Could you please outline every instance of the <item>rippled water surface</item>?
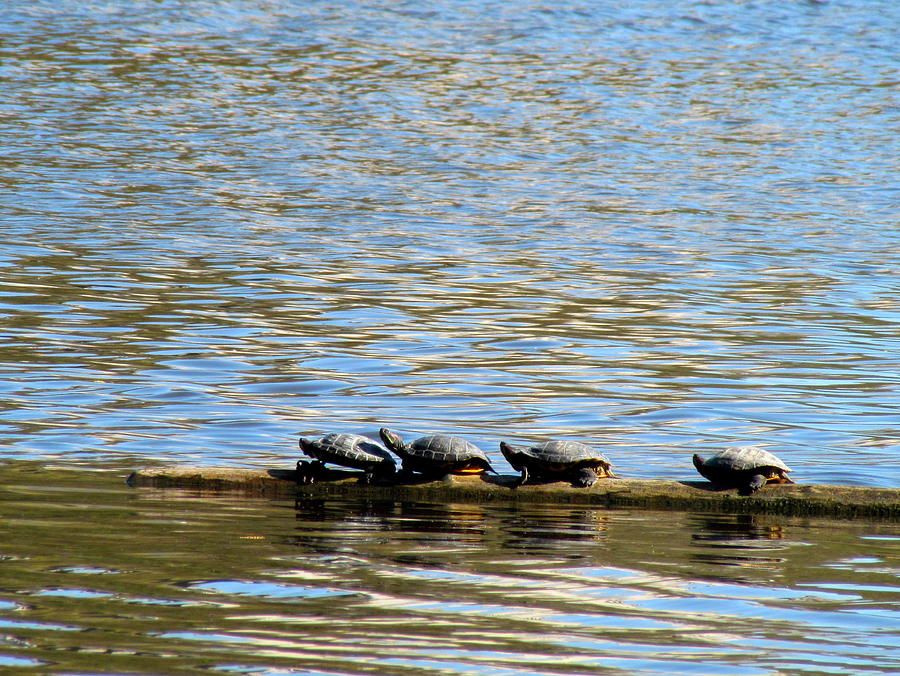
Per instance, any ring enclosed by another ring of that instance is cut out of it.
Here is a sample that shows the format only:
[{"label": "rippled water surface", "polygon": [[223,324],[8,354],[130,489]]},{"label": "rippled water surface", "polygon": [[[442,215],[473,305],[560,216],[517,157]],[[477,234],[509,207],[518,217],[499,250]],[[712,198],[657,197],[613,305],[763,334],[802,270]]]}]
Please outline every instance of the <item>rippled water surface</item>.
[{"label": "rippled water surface", "polygon": [[297,504],[207,493],[128,488],[111,472],[64,472],[15,463],[3,469],[0,514],[7,533],[0,550],[0,665],[49,673],[444,674],[885,674],[900,671],[900,622],[897,614],[900,528],[895,524],[820,521],[761,516],[637,512],[562,507],[310,501]]},{"label": "rippled water surface", "polygon": [[[853,673],[897,671],[897,541],[874,526],[799,527],[691,516],[551,511],[537,515],[456,507],[327,505],[312,508],[120,494],[120,477],[140,464],[175,463],[290,467],[299,437],[342,431],[373,434],[384,424],[407,436],[451,430],[482,446],[507,473],[496,444],[564,436],[602,447],[622,476],[694,479],[689,454],[736,444],[761,444],[784,458],[800,481],[900,488],[900,228],[898,67],[900,6],[892,2],[539,2],[327,3],[312,1],[6,2],[0,12],[0,460],[80,470],[76,491],[43,474],[23,489],[14,470],[5,489],[16,522],[0,651],[13,667],[36,665],[75,644],[106,651],[110,670],[167,670],[141,651],[192,654],[181,667],[278,673],[302,653],[308,672],[575,673],[773,673]],[[68,545],[67,524],[83,511],[103,536],[89,554],[67,553],[29,534],[54,517],[53,537]],[[708,560],[732,549],[737,532],[736,565]],[[629,543],[630,528],[645,528],[646,540]]]}]

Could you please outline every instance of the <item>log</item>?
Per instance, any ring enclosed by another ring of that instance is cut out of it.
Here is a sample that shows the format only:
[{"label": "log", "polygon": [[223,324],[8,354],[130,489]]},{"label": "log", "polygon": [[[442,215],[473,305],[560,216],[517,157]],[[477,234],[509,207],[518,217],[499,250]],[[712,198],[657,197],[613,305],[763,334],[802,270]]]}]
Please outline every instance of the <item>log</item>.
[{"label": "log", "polygon": [[386,485],[365,485],[359,482],[362,473],[328,469],[314,484],[296,485],[294,469],[248,469],[174,466],[141,469],[132,473],[126,482],[133,487],[173,488],[215,492],[236,491],[248,495],[280,498],[386,500],[443,503],[538,503],[546,505],[589,505],[612,508],[636,508],[731,513],[762,513],[789,516],[816,516],[838,518],[900,519],[900,489],[808,484],[769,484],[751,496],[740,496],[735,489],[722,489],[704,480],[688,481],[604,478],[589,488],[575,488],[563,482],[510,487],[516,476],[446,476],[442,480]]}]

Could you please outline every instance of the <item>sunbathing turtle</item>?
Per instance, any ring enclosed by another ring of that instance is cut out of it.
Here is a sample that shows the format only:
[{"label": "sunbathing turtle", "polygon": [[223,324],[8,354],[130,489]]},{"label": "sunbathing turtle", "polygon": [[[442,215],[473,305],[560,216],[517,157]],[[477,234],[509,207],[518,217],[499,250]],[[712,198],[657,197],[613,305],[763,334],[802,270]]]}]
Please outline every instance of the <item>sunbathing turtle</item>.
[{"label": "sunbathing turtle", "polygon": [[393,457],[376,442],[364,436],[346,433],[334,433],[312,441],[301,437],[299,442],[300,448],[305,455],[314,458],[314,462],[297,461],[297,483],[313,483],[324,468],[326,463],[363,470],[365,474],[360,481],[371,484],[375,479],[386,480],[394,474],[396,467]]},{"label": "sunbathing turtle", "polygon": [[581,443],[572,441],[549,441],[531,446],[519,446],[500,442],[500,449],[506,459],[521,475],[514,484],[514,488],[532,479],[543,480],[569,481],[573,487],[590,487],[600,478],[613,477],[609,460],[602,454]]},{"label": "sunbathing turtle", "polygon": [[447,435],[433,435],[425,436],[405,444],[400,436],[386,428],[380,428],[380,436],[386,447],[401,457],[403,473],[415,472],[431,476],[443,476],[447,474],[478,474],[486,472],[496,473],[491,466],[488,457],[476,446],[458,437]]},{"label": "sunbathing turtle", "polygon": [[768,483],[795,483],[786,476],[791,470],[778,458],[765,450],[754,447],[732,447],[708,458],[704,458],[698,455],[693,455],[693,463],[699,473],[711,482],[725,486],[738,488],[741,495],[750,495]]}]

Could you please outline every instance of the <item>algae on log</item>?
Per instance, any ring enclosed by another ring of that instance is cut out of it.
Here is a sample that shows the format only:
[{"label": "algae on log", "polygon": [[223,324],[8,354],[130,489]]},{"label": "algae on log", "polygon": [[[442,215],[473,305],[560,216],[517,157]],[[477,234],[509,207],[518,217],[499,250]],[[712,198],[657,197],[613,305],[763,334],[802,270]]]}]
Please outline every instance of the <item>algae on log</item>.
[{"label": "algae on log", "polygon": [[184,467],[143,468],[128,477],[128,485],[161,488],[181,488],[220,491],[239,491],[246,494],[277,497],[370,499],[430,502],[521,502],[568,505],[572,504],[731,513],[763,513],[796,516],[804,515],[843,518],[900,519],[900,490],[894,489],[806,484],[770,484],[751,496],[739,496],[735,489],[720,490],[706,481],[686,481],[627,479],[602,479],[589,488],[574,488],[562,482],[510,487],[516,476],[449,476],[437,481],[388,485],[363,485],[358,480],[362,473],[327,469],[318,483],[297,486],[295,470],[278,470]]}]

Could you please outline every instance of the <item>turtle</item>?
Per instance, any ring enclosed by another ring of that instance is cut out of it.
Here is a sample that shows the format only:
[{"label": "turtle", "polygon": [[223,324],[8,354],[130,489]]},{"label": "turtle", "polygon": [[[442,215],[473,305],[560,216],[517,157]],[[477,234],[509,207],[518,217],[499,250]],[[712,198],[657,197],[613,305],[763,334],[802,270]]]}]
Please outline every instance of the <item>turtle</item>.
[{"label": "turtle", "polygon": [[609,460],[606,456],[579,442],[551,440],[531,446],[519,446],[501,442],[499,448],[506,459],[521,475],[514,484],[514,488],[526,483],[530,478],[569,481],[573,487],[591,487],[599,478],[614,477]]},{"label": "turtle", "polygon": [[396,465],[392,455],[370,438],[358,434],[342,433],[331,433],[317,440],[300,439],[299,446],[304,454],[314,459],[313,463],[301,460],[297,464],[297,483],[313,483],[327,463],[363,470],[366,474],[360,479],[364,483],[371,483],[376,479],[387,480],[396,472]]},{"label": "turtle", "polygon": [[758,447],[730,447],[708,458],[704,458],[696,454],[693,455],[693,463],[699,473],[713,483],[738,488],[741,495],[751,495],[767,483],[795,483],[786,476],[791,470],[786,464],[774,455]]},{"label": "turtle", "polygon": [[386,447],[401,458],[403,472],[407,474],[413,472],[433,476],[443,476],[447,474],[479,474],[487,472],[496,473],[492,467],[488,458],[479,448],[459,437],[439,434],[424,436],[406,444],[399,435],[386,428],[380,428],[380,436]]}]

